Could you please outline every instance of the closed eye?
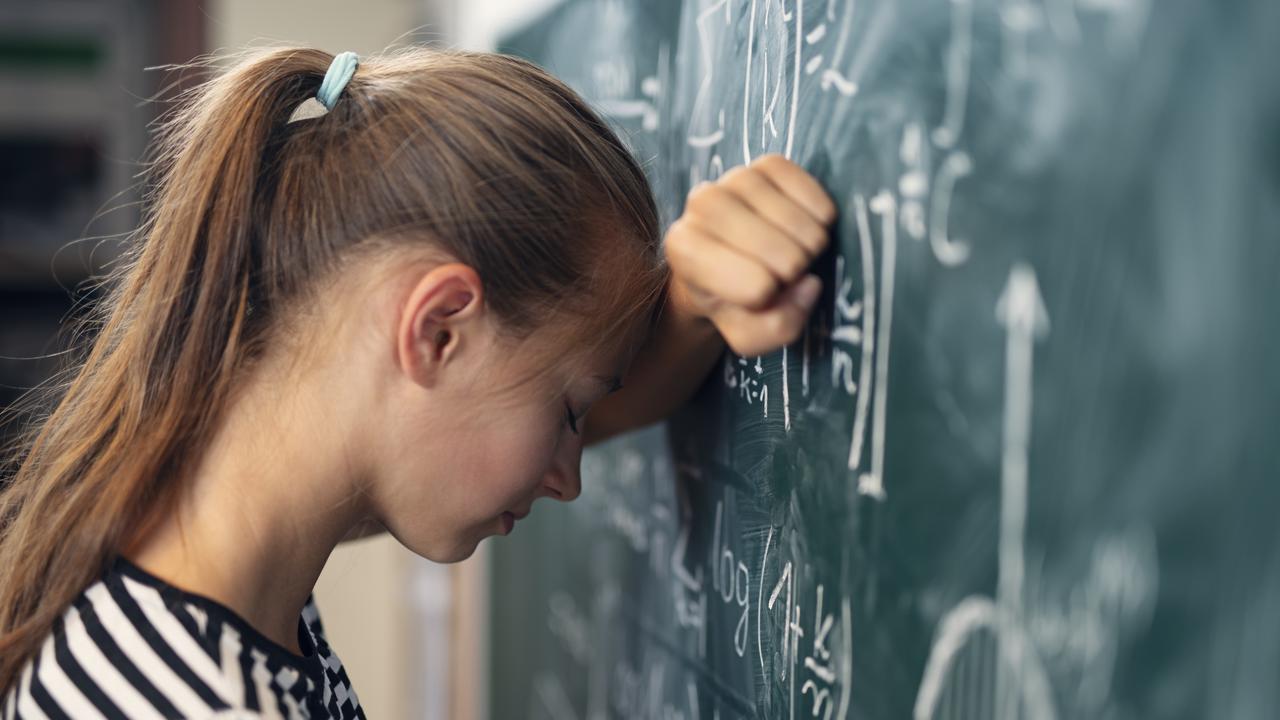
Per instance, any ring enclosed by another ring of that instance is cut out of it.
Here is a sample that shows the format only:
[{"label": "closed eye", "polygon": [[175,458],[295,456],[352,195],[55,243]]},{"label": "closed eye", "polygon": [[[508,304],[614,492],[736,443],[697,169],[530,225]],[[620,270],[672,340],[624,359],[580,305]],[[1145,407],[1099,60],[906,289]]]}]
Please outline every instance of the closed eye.
[{"label": "closed eye", "polygon": [[577,426],[577,419],[567,402],[565,404],[566,419],[569,427],[574,434],[579,434],[579,430]]}]

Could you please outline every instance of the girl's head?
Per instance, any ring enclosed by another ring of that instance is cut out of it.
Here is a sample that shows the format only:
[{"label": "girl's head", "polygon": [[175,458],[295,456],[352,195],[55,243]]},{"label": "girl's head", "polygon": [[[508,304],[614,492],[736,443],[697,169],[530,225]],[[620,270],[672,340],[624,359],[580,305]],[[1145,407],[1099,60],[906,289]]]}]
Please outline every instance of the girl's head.
[{"label": "girl's head", "polygon": [[95,312],[95,339],[66,387],[31,435],[0,502],[0,689],[64,607],[113,557],[175,506],[189,477],[237,405],[330,382],[334,408],[360,447],[349,478],[371,513],[411,549],[439,561],[464,558],[481,538],[501,530],[501,512],[524,513],[536,496],[575,497],[581,438],[568,426],[620,376],[643,334],[665,281],[656,210],[642,171],[612,131],[567,87],[527,62],[504,56],[414,49],[364,60],[328,114],[291,120],[297,108],[316,94],[332,57],[316,50],[282,49],[258,52],[206,84],[164,127],[157,142],[145,223],[113,276],[110,294]]}]

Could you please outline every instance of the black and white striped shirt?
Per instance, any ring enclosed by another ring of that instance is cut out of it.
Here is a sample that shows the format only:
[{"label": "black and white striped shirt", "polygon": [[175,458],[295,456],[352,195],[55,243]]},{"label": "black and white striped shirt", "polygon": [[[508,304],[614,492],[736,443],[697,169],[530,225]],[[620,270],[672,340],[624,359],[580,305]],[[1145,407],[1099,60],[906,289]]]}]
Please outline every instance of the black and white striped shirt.
[{"label": "black and white striped shirt", "polygon": [[3,720],[49,718],[365,718],[341,662],[327,645],[313,596],[309,598],[300,617],[298,635],[301,657],[265,637],[229,609],[213,600],[179,590],[121,558],[103,578],[86,589],[60,618],[37,655],[29,661],[0,705]]}]

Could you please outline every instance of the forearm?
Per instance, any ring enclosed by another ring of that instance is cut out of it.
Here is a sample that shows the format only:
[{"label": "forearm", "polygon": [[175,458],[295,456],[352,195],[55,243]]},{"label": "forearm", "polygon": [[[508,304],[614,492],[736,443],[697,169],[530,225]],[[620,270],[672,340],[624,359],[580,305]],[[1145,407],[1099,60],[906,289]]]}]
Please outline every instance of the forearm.
[{"label": "forearm", "polygon": [[637,355],[623,381],[623,388],[600,401],[586,419],[585,444],[598,442],[620,433],[662,420],[685,403],[693,395],[724,351],[724,341],[710,320],[694,312],[692,304],[679,283],[671,283],[655,328]]}]

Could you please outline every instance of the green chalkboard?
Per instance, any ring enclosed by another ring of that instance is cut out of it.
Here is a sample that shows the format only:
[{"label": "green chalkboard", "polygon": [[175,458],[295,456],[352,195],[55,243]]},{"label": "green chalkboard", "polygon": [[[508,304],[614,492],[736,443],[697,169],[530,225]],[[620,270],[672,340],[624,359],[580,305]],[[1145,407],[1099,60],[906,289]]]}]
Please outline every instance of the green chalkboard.
[{"label": "green chalkboard", "polygon": [[621,127],[648,169],[667,222],[675,218],[690,186],[767,152],[782,152],[818,176],[843,209],[830,252],[816,263],[826,292],[802,340],[767,358],[726,356],[690,406],[665,424],[613,442],[584,458],[584,494],[575,504],[543,506],[492,549],[491,705],[493,718],[1036,718],[1273,718],[1280,714],[1280,69],[1280,4],[1272,0],[571,0],[509,40],[504,48],[542,63],[581,91]]}]

